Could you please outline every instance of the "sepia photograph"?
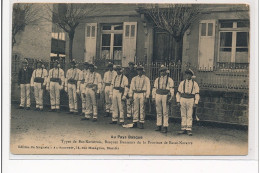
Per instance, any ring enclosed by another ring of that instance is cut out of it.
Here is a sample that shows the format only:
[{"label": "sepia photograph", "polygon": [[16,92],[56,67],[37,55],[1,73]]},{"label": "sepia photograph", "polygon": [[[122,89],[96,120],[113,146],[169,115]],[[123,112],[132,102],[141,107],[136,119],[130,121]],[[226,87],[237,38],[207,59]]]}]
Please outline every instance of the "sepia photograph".
[{"label": "sepia photograph", "polygon": [[250,26],[255,25],[250,20],[250,5],[246,4],[139,3],[13,3],[11,9],[11,52],[10,61],[11,65],[10,120],[10,155],[108,155],[175,156],[247,156],[249,151],[249,108],[250,37]]}]

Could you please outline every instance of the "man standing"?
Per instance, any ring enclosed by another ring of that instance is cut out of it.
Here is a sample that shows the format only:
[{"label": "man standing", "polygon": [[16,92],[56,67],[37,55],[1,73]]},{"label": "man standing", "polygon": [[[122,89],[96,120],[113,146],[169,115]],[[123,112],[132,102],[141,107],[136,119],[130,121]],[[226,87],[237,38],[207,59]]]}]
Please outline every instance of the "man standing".
[{"label": "man standing", "polygon": [[79,76],[80,69],[76,68],[76,64],[75,60],[72,60],[70,63],[70,67],[72,68],[68,69],[68,70],[66,74],[65,85],[65,90],[68,94],[69,100],[69,114],[78,114],[77,96],[77,83]]},{"label": "man standing", "polygon": [[156,131],[160,131],[163,133],[167,133],[168,123],[168,116],[169,106],[168,102],[169,102],[173,99],[174,95],[174,83],[172,79],[172,78],[169,77],[167,73],[167,67],[166,67],[163,65],[162,65],[159,70],[160,74],[160,77],[156,78],[155,82],[154,83],[154,87],[152,92],[153,102],[154,100],[156,104],[157,120],[157,127]]},{"label": "man standing", "polygon": [[112,98],[113,111],[112,118],[112,122],[109,124],[117,124],[118,118],[118,116],[120,116],[119,121],[121,122],[118,124],[122,125],[124,122],[124,114],[122,101],[124,101],[126,100],[126,96],[128,92],[128,80],[126,76],[122,74],[122,67],[118,65],[115,69],[117,73],[117,74],[113,79],[111,85],[110,98]]},{"label": "man standing", "polygon": [[[131,82],[133,77],[137,76],[137,72],[135,68],[135,64],[134,62],[130,62],[128,63],[129,67],[126,69],[128,69],[125,74],[128,79],[128,84],[130,85]],[[133,115],[132,116],[134,109],[133,104],[131,104],[128,94],[127,96],[127,118],[130,119]]]},{"label": "man standing", "polygon": [[82,104],[82,111],[81,115],[84,116],[86,111],[86,98],[84,93],[85,89],[84,87],[85,85],[84,86],[85,81],[85,77],[86,77],[89,71],[89,64],[88,62],[84,62],[84,67],[82,68],[84,68],[81,72],[80,70],[79,78],[77,86],[77,94],[78,92],[81,96]]},{"label": "man standing", "polygon": [[65,80],[64,75],[64,71],[60,68],[59,67],[59,63],[57,60],[53,62],[54,68],[50,69],[49,73],[47,86],[46,88],[49,92],[50,90],[50,96],[51,110],[49,111],[53,112],[55,111],[60,112],[60,90],[62,90],[64,86],[64,82]]},{"label": "man standing", "polygon": [[31,81],[31,87],[34,87],[34,92],[36,104],[36,111],[43,111],[43,90],[45,86],[46,88],[47,78],[48,74],[46,69],[43,68],[42,60],[41,62],[40,59],[37,63],[37,69],[34,70],[32,74]]},{"label": "man standing", "polygon": [[105,90],[105,112],[106,112],[105,116],[107,117],[111,115],[112,113],[112,101],[110,97],[108,96],[110,96],[111,86],[112,79],[117,75],[116,71],[113,70],[113,64],[111,63],[110,62],[107,66],[108,70],[109,71],[105,72],[104,76],[104,80],[103,80],[105,87],[104,92]]},{"label": "man standing", "polygon": [[101,76],[99,73],[95,72],[95,68],[94,64],[89,64],[89,71],[85,77],[84,90],[85,88],[84,94],[85,92],[86,102],[87,102],[85,116],[82,120],[89,120],[93,113],[93,122],[97,121],[98,116],[97,109],[97,99],[101,98],[100,97],[100,93],[102,86],[102,81]]},{"label": "man standing", "polygon": [[20,98],[20,104],[19,109],[24,109],[26,102],[26,110],[29,110],[30,108],[31,103],[30,100],[30,81],[32,76],[33,70],[32,68],[28,67],[28,62],[25,58],[23,62],[22,61],[22,65],[23,67],[19,70],[18,77],[18,88],[20,88],[21,97]]},{"label": "man standing", "polygon": [[133,123],[134,123],[133,127],[137,127],[137,123],[139,122],[139,128],[142,129],[144,128],[145,114],[145,102],[146,104],[148,100],[150,95],[150,82],[149,78],[144,75],[144,70],[143,66],[139,66],[138,65],[137,70],[138,75],[132,79],[130,87],[129,95],[131,103],[133,99],[134,104],[134,108]]},{"label": "man standing", "polygon": [[181,114],[181,131],[178,132],[178,134],[187,134],[190,136],[192,136],[192,121],[193,107],[197,107],[200,98],[199,93],[199,87],[196,81],[193,80],[192,77],[194,74],[194,73],[191,69],[187,69],[185,72],[185,80],[180,83],[178,89],[178,91],[176,97],[177,105],[180,106]]}]

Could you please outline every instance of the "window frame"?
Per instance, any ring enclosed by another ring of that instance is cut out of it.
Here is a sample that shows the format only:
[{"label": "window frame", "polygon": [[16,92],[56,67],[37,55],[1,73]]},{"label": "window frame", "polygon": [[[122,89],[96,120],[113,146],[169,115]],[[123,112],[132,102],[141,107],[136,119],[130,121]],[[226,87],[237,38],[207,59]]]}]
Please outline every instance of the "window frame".
[{"label": "window frame", "polygon": [[[227,62],[224,62],[220,61],[220,53],[221,45],[220,47],[221,40],[220,35],[221,37],[221,32],[230,32],[232,33],[232,37],[231,52],[230,62],[227,63],[236,63],[239,64],[241,63],[236,62],[236,49],[242,47],[240,46],[236,46],[237,37],[237,33],[240,32],[247,32],[248,34],[248,47],[247,45],[248,53],[248,62],[247,62],[249,65],[250,49],[250,26],[248,27],[243,27],[237,28],[237,22],[240,22],[244,20],[232,20],[233,24],[232,28],[221,28],[221,22],[225,22],[225,20],[220,20],[219,23],[218,40],[218,50],[217,63],[225,63]],[[243,48],[245,48],[244,46]]]},{"label": "window frame", "polygon": [[[114,54],[115,48],[121,48],[122,53],[123,51],[123,34],[125,34],[124,28],[123,27],[123,23],[106,23],[101,25],[101,37],[100,46],[100,57],[103,58],[102,56],[102,52],[103,48],[107,48],[109,47],[109,59],[103,59],[105,60],[109,60],[114,62],[115,61],[122,61],[122,56],[120,60],[116,59],[115,60]],[[115,46],[114,44],[115,34],[121,34],[122,36],[122,45],[120,46]],[[110,36],[110,46],[104,46],[103,45],[103,40],[102,38],[103,34],[109,34]],[[103,30],[103,26],[111,26],[111,29],[109,30]],[[115,30],[115,27],[121,26],[120,25],[122,26],[122,30]]]}]

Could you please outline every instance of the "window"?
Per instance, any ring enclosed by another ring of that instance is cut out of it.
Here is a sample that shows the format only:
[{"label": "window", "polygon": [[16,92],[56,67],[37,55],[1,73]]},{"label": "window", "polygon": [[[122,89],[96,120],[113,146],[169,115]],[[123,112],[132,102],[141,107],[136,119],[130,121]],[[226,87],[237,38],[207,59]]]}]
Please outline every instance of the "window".
[{"label": "window", "polygon": [[58,57],[62,56],[60,55],[65,55],[65,49],[66,41],[65,32],[60,29],[56,27],[56,28],[54,27],[51,34],[52,38],[51,43],[51,54],[54,55],[54,54]]},{"label": "window", "polygon": [[136,33],[135,34],[136,30],[135,32],[136,28],[135,27],[137,26],[134,25],[126,25],[125,28],[125,37],[127,37],[134,38]]},{"label": "window", "polygon": [[[122,56],[123,29],[123,25],[121,24],[113,24],[115,25],[108,24],[104,24],[102,27],[101,46],[101,58],[105,60],[109,60],[116,64],[121,64]],[[129,29],[128,27],[128,35],[130,34]]]},{"label": "window", "polygon": [[126,37],[130,37],[129,36],[130,25],[126,25],[125,34]]},{"label": "window", "polygon": [[206,36],[206,23],[202,23],[201,36]]},{"label": "window", "polygon": [[214,35],[213,30],[213,23],[201,23],[201,31],[200,36],[213,36]]},{"label": "window", "polygon": [[87,27],[86,25],[86,33],[85,34],[87,38],[95,38],[96,34],[96,26],[92,26],[88,25]]},{"label": "window", "polygon": [[65,33],[63,32],[52,32],[52,38],[59,40],[64,40],[65,42]]},{"label": "window", "polygon": [[213,34],[213,23],[208,23],[208,36],[212,36]]},{"label": "window", "polygon": [[95,26],[90,27],[92,28],[91,31],[92,29],[91,36],[91,37],[95,37]]},{"label": "window", "polygon": [[249,61],[249,21],[220,21],[219,42],[219,52],[218,57],[219,63],[248,63]]},{"label": "window", "polygon": [[90,33],[91,29],[90,28],[92,27],[88,26],[87,27],[87,35],[86,33],[87,37],[90,37]]},{"label": "window", "polygon": [[135,25],[131,25],[131,37],[135,37]]}]

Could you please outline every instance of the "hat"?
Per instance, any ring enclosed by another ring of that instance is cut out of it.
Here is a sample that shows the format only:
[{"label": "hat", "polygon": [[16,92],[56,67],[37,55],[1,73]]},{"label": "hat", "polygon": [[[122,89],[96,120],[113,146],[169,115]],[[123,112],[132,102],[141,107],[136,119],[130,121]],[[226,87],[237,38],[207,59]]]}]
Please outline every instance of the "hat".
[{"label": "hat", "polygon": [[135,65],[135,63],[133,62],[129,62],[128,65]]},{"label": "hat", "polygon": [[25,59],[21,62],[27,64],[28,64],[28,60],[26,59]]},{"label": "hat", "polygon": [[94,64],[93,63],[89,63],[89,67],[94,67]]},{"label": "hat", "polygon": [[162,65],[161,66],[159,70],[160,72],[163,71],[167,71],[168,70],[166,66]]},{"label": "hat", "polygon": [[194,72],[190,69],[186,69],[185,73],[188,74],[192,75],[193,76],[194,76]]},{"label": "hat", "polygon": [[74,58],[71,62],[70,60],[70,63],[76,65],[76,62]]},{"label": "hat", "polygon": [[136,70],[144,70],[144,67],[141,65],[140,65],[136,67]]},{"label": "hat", "polygon": [[113,63],[109,62],[107,65],[107,67],[113,67]]},{"label": "hat", "polygon": [[59,64],[61,63],[57,60],[56,60],[54,61],[52,62],[54,63],[58,63]]},{"label": "hat", "polygon": [[119,65],[118,64],[115,68],[116,72],[118,70],[122,70],[122,67]]}]

